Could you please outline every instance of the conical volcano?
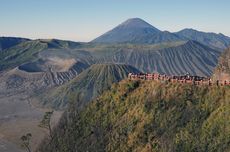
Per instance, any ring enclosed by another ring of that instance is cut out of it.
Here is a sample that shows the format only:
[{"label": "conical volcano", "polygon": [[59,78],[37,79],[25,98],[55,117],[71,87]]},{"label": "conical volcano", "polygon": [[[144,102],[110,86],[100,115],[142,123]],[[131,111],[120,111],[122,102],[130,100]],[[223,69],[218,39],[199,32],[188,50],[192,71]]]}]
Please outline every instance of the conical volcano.
[{"label": "conical volcano", "polygon": [[139,18],[131,18],[122,23],[110,31],[109,31],[97,38],[92,41],[92,42],[101,43],[133,43],[146,44],[144,43],[151,44],[165,42],[181,40],[176,34],[174,34],[167,32],[163,32],[148,23],[143,20]]}]

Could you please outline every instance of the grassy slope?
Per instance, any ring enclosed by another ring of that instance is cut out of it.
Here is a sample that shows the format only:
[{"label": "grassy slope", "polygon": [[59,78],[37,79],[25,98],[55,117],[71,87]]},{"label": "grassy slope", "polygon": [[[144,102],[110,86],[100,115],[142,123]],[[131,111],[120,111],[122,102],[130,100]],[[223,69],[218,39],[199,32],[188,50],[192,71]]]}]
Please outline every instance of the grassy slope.
[{"label": "grassy slope", "polygon": [[51,146],[47,146],[47,140],[42,144],[41,151],[58,151],[62,152],[83,151],[135,151],[139,152],[143,151],[179,151],[213,151],[226,152],[230,150],[230,87],[219,87],[195,86],[167,83],[163,83],[144,81],[131,81],[125,80],[113,86],[110,91],[106,92],[86,107],[83,111],[79,112],[71,105],[68,111],[63,117],[61,122],[55,132],[55,140],[52,141]]},{"label": "grassy slope", "polygon": [[49,39],[45,40],[34,40],[23,42],[17,45],[5,50],[1,52],[0,53],[0,71],[13,68],[22,64],[30,61],[30,62],[37,59],[37,54],[42,51],[46,49],[57,49],[70,48],[74,48],[81,44],[78,43],[76,42],[67,41],[52,39]]},{"label": "grassy slope", "polygon": [[4,51],[4,49],[7,49],[16,45],[23,42],[28,41],[30,40],[25,38],[11,37],[0,37],[0,51]]},{"label": "grassy slope", "polygon": [[119,81],[125,78],[127,78],[128,73],[133,72],[138,73],[136,72],[140,72],[138,70],[130,66],[125,65],[107,64],[95,64],[90,67],[84,71],[78,76],[69,82],[64,85],[57,88],[55,88],[46,93],[45,95],[43,94],[41,98],[43,103],[42,104],[48,106],[46,105],[50,105],[54,108],[58,108],[57,109],[61,108],[66,107],[69,100],[73,99],[73,98],[78,101],[80,101],[77,106],[83,106],[87,103],[93,98],[94,98],[100,94],[105,90],[106,90],[111,87],[112,83],[118,82]]},{"label": "grassy slope", "polygon": [[0,52],[0,71],[7,69],[13,68],[23,63],[27,62],[36,58],[36,54],[42,50],[46,48],[47,48],[47,44],[43,43],[41,43],[38,41],[28,41],[22,43],[2,52]]}]

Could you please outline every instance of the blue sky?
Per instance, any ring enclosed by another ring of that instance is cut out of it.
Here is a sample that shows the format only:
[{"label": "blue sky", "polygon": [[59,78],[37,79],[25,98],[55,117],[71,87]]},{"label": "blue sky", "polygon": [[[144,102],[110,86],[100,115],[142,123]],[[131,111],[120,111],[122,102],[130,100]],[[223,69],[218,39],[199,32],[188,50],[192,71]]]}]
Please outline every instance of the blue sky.
[{"label": "blue sky", "polygon": [[18,36],[36,39],[37,38],[55,38],[79,41],[89,41],[109,30],[129,18],[138,17],[145,20],[160,30],[167,30],[172,32],[180,30],[184,28],[192,28],[204,31],[220,33],[230,36],[230,0],[0,0],[0,36]]}]

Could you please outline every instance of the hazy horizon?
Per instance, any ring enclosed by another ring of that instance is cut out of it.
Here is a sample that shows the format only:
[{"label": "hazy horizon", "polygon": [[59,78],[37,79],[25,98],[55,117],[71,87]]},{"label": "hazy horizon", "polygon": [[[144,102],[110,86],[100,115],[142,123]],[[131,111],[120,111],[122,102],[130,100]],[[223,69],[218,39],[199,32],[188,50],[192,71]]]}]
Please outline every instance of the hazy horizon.
[{"label": "hazy horizon", "polygon": [[228,8],[230,1],[224,0],[220,1],[214,0],[206,0],[200,1],[196,0],[192,1],[178,0],[173,1],[165,0],[161,1],[157,0],[155,1],[145,0],[141,1],[135,0],[131,0],[121,1],[123,0],[111,1],[101,0],[96,2],[87,0],[83,1],[75,0],[46,0],[34,1],[22,0],[18,1],[12,0],[2,0],[0,8],[1,20],[0,36],[5,36],[22,37],[34,39],[50,39],[52,38],[86,42],[90,41],[113,28],[119,24],[130,18],[141,18],[155,27],[161,30],[166,30],[172,32],[176,32],[185,28],[192,28],[200,31],[209,32],[221,33],[230,37],[230,30],[227,28],[230,27],[230,21],[226,18],[230,18],[230,12]]}]

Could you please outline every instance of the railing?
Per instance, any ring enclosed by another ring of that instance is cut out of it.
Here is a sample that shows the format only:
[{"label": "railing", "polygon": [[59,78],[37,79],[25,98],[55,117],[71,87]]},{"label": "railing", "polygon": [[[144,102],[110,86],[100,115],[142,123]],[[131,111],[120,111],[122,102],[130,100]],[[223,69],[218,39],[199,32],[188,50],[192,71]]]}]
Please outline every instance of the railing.
[{"label": "railing", "polygon": [[229,85],[230,87],[230,81],[228,80],[217,80],[215,81],[211,80],[211,78],[196,76],[185,75],[181,76],[172,76],[164,75],[156,73],[151,74],[147,73],[146,74],[140,73],[139,74],[129,73],[128,76],[129,79],[132,80],[147,80],[162,81],[166,81],[176,83],[182,83],[198,85],[209,85],[209,86],[213,85],[217,85],[224,86]]}]

